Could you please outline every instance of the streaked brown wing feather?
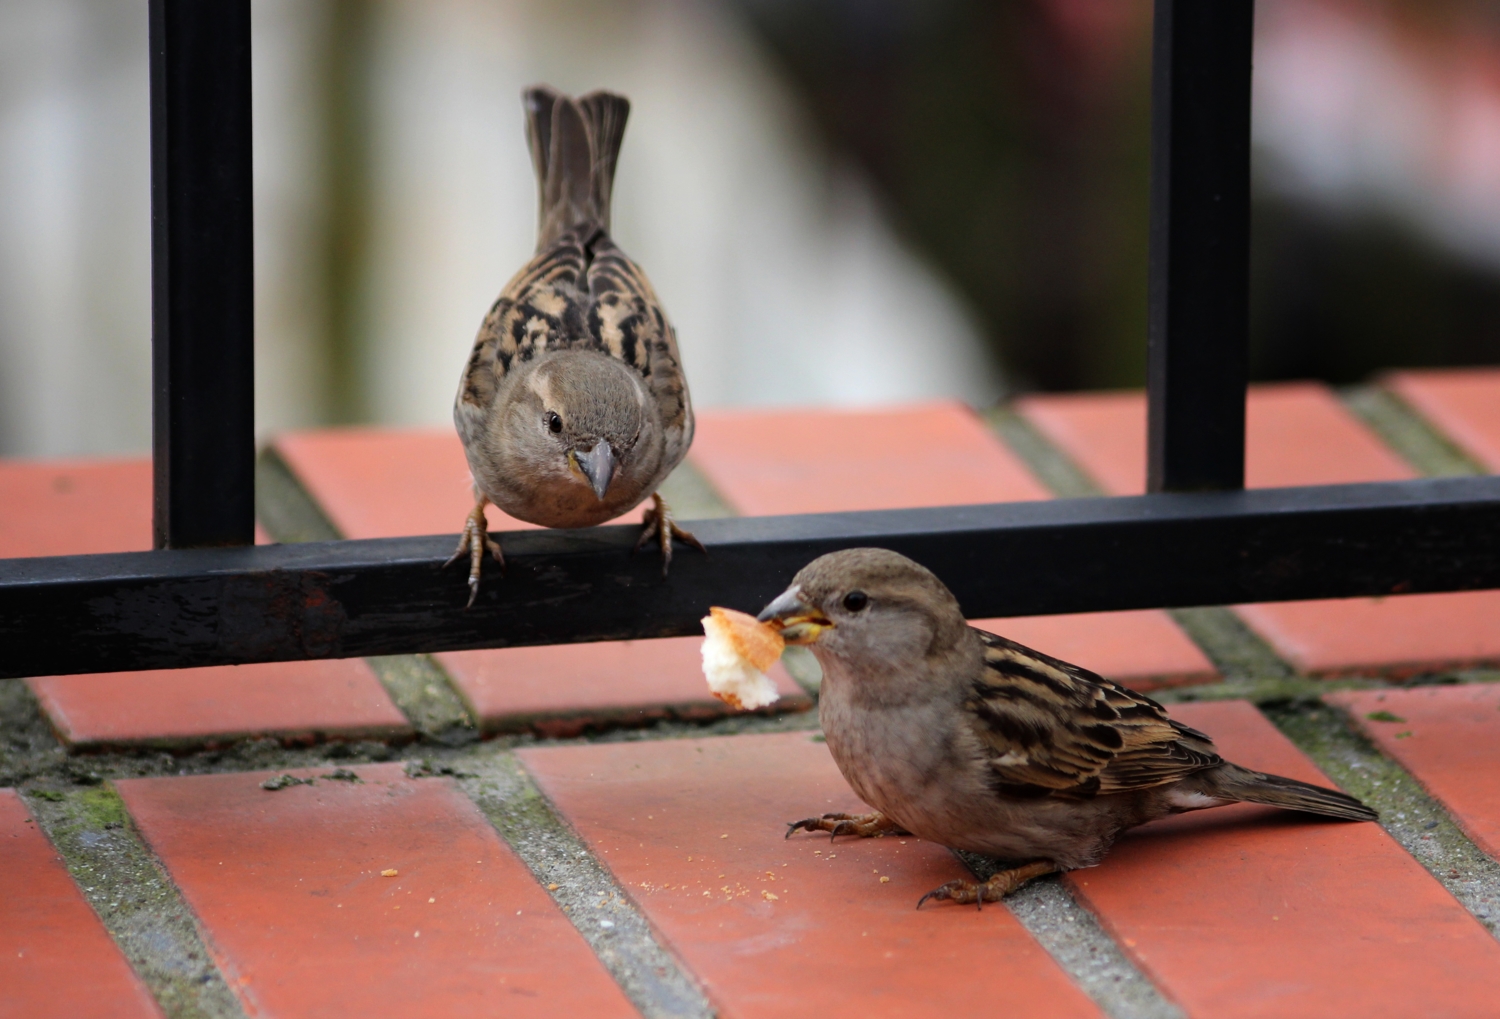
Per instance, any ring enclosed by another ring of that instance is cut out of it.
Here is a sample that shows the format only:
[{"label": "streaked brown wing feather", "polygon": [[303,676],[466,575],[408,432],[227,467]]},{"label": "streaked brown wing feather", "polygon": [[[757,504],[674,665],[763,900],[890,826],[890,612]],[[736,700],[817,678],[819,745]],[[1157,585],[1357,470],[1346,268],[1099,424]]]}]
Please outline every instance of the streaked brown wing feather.
[{"label": "streaked brown wing feather", "polygon": [[1207,736],[1170,719],[1164,708],[1151,699],[1086,670],[980,630],[986,667],[966,705],[989,755],[994,789],[1010,795],[1084,797],[1164,785],[1223,762]]},{"label": "streaked brown wing feather", "polygon": [[675,464],[692,441],[692,416],[674,332],[644,274],[597,225],[567,231],[553,246],[539,253],[511,279],[485,318],[475,342],[458,396],[460,416],[483,417],[513,364],[527,361],[548,349],[589,349],[615,357],[639,371],[660,408],[667,439],[666,460]]}]

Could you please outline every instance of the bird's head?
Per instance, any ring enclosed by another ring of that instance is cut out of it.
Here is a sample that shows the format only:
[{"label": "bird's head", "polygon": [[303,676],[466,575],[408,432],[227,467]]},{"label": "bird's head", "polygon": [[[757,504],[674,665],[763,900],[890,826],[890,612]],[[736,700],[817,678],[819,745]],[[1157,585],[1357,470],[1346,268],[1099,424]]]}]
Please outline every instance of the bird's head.
[{"label": "bird's head", "polygon": [[591,490],[596,501],[604,502],[612,484],[627,482],[638,472],[632,471],[644,433],[652,426],[654,406],[640,376],[619,360],[592,351],[562,351],[545,358],[525,377],[503,423],[507,448],[537,476],[565,483],[570,480]]},{"label": "bird's head", "polygon": [[758,619],[776,624],[789,645],[809,645],[820,659],[826,654],[846,660],[871,657],[894,663],[911,655],[925,656],[959,642],[968,628],[955,597],[931,571],[898,553],[879,548],[858,548],[831,553],[818,558],[799,571],[789,588],[764,608]]}]

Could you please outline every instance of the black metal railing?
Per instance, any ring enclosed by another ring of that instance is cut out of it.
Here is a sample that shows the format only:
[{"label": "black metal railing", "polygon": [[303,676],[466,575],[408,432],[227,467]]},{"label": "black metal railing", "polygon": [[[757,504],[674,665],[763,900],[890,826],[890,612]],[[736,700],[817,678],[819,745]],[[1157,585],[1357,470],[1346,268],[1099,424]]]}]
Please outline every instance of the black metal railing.
[{"label": "black metal railing", "polygon": [[504,534],[509,571],[486,581],[472,609],[459,570],[443,570],[452,535],[251,547],[253,490],[248,0],[151,0],[156,552],[0,560],[0,676],[76,673],[692,634],[710,602],[757,609],[815,554],[862,543],[895,548],[933,567],[975,617],[1474,589],[1500,587],[1500,476],[1243,491],[1247,324],[1250,93],[1252,0],[1157,0],[1154,42],[1149,345],[1149,496],[876,512],[731,519],[694,523],[711,554],[678,556],[666,580],[654,556],[631,557],[634,527]]}]

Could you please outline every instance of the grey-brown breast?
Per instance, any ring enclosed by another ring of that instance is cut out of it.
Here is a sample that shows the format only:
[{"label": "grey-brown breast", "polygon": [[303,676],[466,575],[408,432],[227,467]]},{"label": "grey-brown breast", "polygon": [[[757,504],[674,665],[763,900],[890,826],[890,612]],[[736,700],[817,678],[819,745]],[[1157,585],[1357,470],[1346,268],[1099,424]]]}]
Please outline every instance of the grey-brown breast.
[{"label": "grey-brown breast", "polygon": [[692,410],[673,329],[642,270],[617,247],[602,226],[590,225],[567,231],[553,246],[537,254],[505,287],[482,324],[464,374],[458,400],[459,417],[472,426],[486,418],[506,374],[548,350],[583,349],[599,351],[624,362],[640,374],[660,409],[665,436],[664,465],[668,470],[683,458],[694,434]]}]

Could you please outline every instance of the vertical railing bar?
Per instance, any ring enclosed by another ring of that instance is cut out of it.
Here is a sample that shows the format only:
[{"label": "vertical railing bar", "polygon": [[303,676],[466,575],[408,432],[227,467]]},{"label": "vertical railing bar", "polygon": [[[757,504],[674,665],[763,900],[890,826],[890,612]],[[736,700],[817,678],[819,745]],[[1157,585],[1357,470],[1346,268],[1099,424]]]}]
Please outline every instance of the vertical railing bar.
[{"label": "vertical railing bar", "polygon": [[1148,492],[1243,488],[1248,331],[1250,99],[1254,0],[1156,0],[1153,39],[1148,345]]},{"label": "vertical railing bar", "polygon": [[158,549],[252,544],[254,523],[253,249],[249,0],[149,0],[151,126],[154,540]]}]

